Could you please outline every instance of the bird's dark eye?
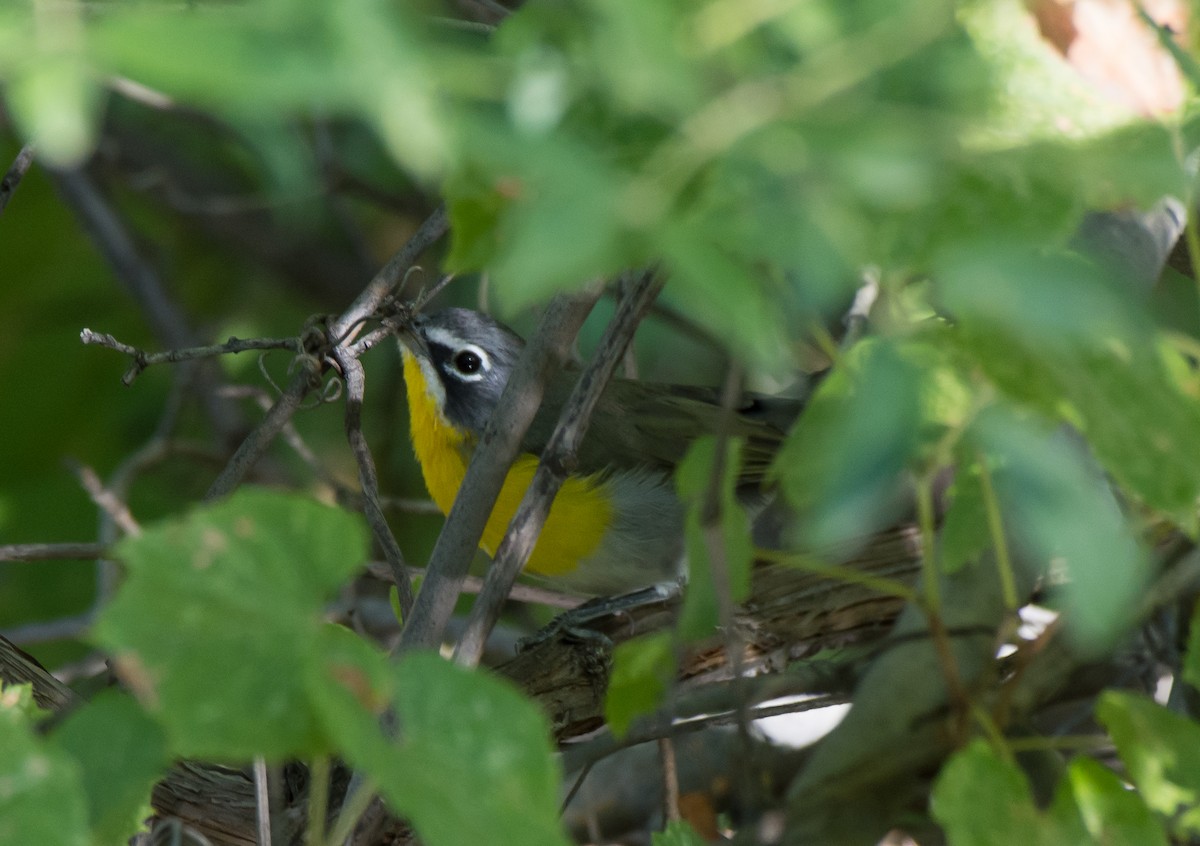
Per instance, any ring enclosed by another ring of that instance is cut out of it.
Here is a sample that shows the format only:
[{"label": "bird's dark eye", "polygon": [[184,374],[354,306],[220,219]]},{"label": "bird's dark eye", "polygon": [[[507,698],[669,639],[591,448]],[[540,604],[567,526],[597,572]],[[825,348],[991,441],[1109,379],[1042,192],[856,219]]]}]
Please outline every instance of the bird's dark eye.
[{"label": "bird's dark eye", "polygon": [[453,360],[454,366],[460,373],[467,374],[473,374],[479,371],[483,364],[481,356],[477,353],[469,350],[464,350],[456,354]]}]

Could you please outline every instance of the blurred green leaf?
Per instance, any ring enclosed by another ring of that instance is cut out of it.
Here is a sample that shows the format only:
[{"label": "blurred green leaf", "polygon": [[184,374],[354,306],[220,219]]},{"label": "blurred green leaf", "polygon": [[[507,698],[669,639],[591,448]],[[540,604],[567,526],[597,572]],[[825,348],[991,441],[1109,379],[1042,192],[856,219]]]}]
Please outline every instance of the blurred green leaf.
[{"label": "blurred green leaf", "polygon": [[366,553],[364,528],[359,518],[294,495],[244,488],[225,500],[148,529],[141,537],[124,539],[115,552],[128,570],[128,579],[96,625],[95,638],[113,652],[122,676],[147,709],[164,722],[175,754],[235,758],[323,753],[330,750],[304,693],[304,668],[319,644],[323,605],[336,587],[362,565]]},{"label": "blurred green leaf", "polygon": [[145,714],[127,694],[107,690],[94,698],[84,707],[68,716],[52,735],[52,742],[78,764],[87,798],[88,819],[93,841],[98,844],[124,843],[141,827],[149,806],[151,789],[169,763],[165,737],[161,728]]},{"label": "blurred green leaf", "polygon": [[1031,846],[1061,846],[1057,825],[1038,811],[1024,775],[1016,765],[996,755],[983,740],[976,740],[953,756],[943,767],[933,788],[932,814],[945,830],[949,842],[957,846],[1009,846],[1015,842]]},{"label": "blurred green leaf", "polygon": [[1104,650],[1126,631],[1136,610],[1134,598],[1148,576],[1147,559],[1106,482],[1077,439],[1064,430],[1050,430],[1027,419],[993,408],[978,419],[972,431],[986,454],[998,461],[994,481],[1006,532],[1036,561],[1049,562],[1066,573],[1066,625],[1078,648],[1087,652]]},{"label": "blurred green leaf", "polygon": [[1185,393],[1168,373],[1149,338],[1127,344],[1114,339],[1092,348],[1027,343],[1010,333],[970,329],[964,329],[959,338],[977,364],[1006,394],[1048,416],[1065,420],[1083,432],[1100,462],[1129,491],[1149,505],[1163,511],[1188,532],[1196,527],[1195,503],[1200,499],[1200,458],[1187,445],[1200,423],[1200,402]]},{"label": "blurred green leaf", "polygon": [[76,54],[63,54],[46,57],[34,62],[7,82],[5,93],[6,101],[14,119],[25,137],[36,146],[38,157],[53,166],[68,167],[76,165],[90,153],[95,140],[102,99],[90,67]]},{"label": "blurred green leaf", "polygon": [[613,651],[612,668],[605,697],[605,720],[616,737],[624,737],[635,718],[652,712],[662,704],[676,672],[676,653],[671,635],[665,632],[637,638],[616,645]]},{"label": "blurred green leaf", "polygon": [[666,225],[660,241],[663,258],[671,269],[671,299],[682,304],[691,316],[755,366],[777,372],[787,363],[784,321],[786,314],[777,300],[781,290],[765,281],[762,272],[753,268],[750,263],[728,250],[708,227],[706,221],[695,221],[683,218]]},{"label": "blurred green leaf", "polygon": [[956,251],[945,253],[935,274],[939,298],[948,313],[967,326],[998,328],[1026,343],[1041,345],[1046,351],[1057,351],[1075,343],[1099,348],[1107,343],[1129,344],[1146,339],[1148,324],[1141,309],[1136,307],[1130,290],[1107,279],[1084,259],[1066,254],[1042,255],[1022,252],[1007,244],[964,244]]},{"label": "blurred green leaf", "polygon": [[651,846],[704,846],[708,841],[699,835],[691,825],[685,820],[675,820],[668,823],[664,830],[660,832],[654,832],[651,836]]},{"label": "blurred green leaf", "polygon": [[822,384],[792,430],[772,469],[772,477],[778,479],[788,500],[802,512],[805,528],[799,532],[814,548],[864,536],[891,516],[902,473],[919,445],[921,374],[891,343],[865,341],[846,357],[845,366],[837,369]]},{"label": "blurred green leaf", "polygon": [[1194,836],[1200,832],[1200,725],[1147,699],[1121,691],[1109,690],[1102,694],[1096,708],[1096,716],[1110,733],[1127,773],[1147,805],[1172,820],[1184,831]]},{"label": "blurred green leaf", "polygon": [[36,844],[48,846],[84,846],[87,842],[87,810],[78,767],[70,756],[35,736],[28,714],[29,688],[5,687],[0,690],[0,749],[5,750],[0,757],[0,844]]},{"label": "blurred green leaf", "polygon": [[[692,443],[676,471],[676,488],[686,507],[684,537],[689,573],[677,630],[686,641],[711,637],[719,623],[719,592],[729,592],[728,601],[736,605],[748,596],[753,555],[749,517],[737,499],[736,484],[741,463],[741,443],[736,438],[725,441],[725,456],[720,468],[716,467],[717,441],[715,437],[705,436]],[[712,514],[707,513],[710,508],[718,509]]]},{"label": "blurred green leaf", "polygon": [[[463,843],[522,844],[563,846],[567,843],[558,818],[559,772],[550,742],[549,727],[540,711],[507,683],[481,672],[467,671],[430,654],[410,654],[394,666],[348,633],[341,637],[340,655],[329,667],[328,682],[314,677],[314,692],[330,731],[349,759],[375,781],[392,809],[412,822],[424,842],[434,846],[452,846]],[[396,740],[391,742],[382,731],[376,714],[361,707],[366,703],[379,710],[390,698],[396,711]]]},{"label": "blurred green leaf", "polygon": [[1065,828],[1079,826],[1078,835],[1065,842],[1086,842],[1109,844],[1137,844],[1141,846],[1167,846],[1168,840],[1162,826],[1137,792],[1129,790],[1115,774],[1093,759],[1081,756],[1073,760],[1055,799],[1053,813]]},{"label": "blurred green leaf", "polygon": [[1184,655],[1181,675],[1183,680],[1194,688],[1200,690],[1200,604],[1194,609],[1188,632],[1188,641],[1186,651]]},{"label": "blurred green leaf", "polygon": [[945,572],[954,573],[975,559],[991,545],[992,540],[988,523],[981,478],[977,469],[964,466],[956,474],[950,493],[951,499],[938,535],[941,565]]},{"label": "blurred green leaf", "polygon": [[[617,193],[621,181],[612,164],[588,146],[562,138],[539,138],[497,133],[491,124],[494,142],[485,166],[493,175],[488,182],[451,180],[447,185],[451,217],[471,227],[455,241],[452,267],[469,268],[477,256],[490,256],[490,269],[502,310],[511,313],[545,299],[557,291],[571,289],[634,264],[634,242],[622,239],[621,223],[616,213]],[[496,229],[486,239],[479,236],[490,220]]]}]

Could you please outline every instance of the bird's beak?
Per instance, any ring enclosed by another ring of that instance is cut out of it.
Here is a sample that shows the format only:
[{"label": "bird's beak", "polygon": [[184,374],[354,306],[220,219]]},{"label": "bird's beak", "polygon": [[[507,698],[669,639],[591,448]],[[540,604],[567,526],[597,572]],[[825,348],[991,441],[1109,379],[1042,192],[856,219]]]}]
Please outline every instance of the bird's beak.
[{"label": "bird's beak", "polygon": [[409,320],[398,325],[397,338],[401,346],[416,356],[427,360],[431,358],[431,353],[423,335],[413,321]]}]

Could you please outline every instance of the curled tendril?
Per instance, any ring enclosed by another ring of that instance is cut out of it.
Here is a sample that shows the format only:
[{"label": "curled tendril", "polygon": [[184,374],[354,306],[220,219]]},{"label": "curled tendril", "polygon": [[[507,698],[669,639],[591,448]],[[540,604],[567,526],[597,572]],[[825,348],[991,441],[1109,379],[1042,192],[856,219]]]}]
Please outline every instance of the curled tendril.
[{"label": "curled tendril", "polygon": [[442,277],[431,287],[427,289],[423,288],[419,293],[413,306],[413,313],[419,312],[451,282],[456,277],[452,274],[447,274]]},{"label": "curled tendril", "polygon": [[265,366],[265,361],[270,351],[260,353],[256,360],[259,371],[266,382],[270,385],[276,396],[282,395],[283,391],[271,376]]},{"label": "curled tendril", "polygon": [[329,403],[334,402],[340,399],[344,391],[344,382],[340,377],[334,376],[327,380],[322,390],[320,401],[324,403]]},{"label": "curled tendril", "polygon": [[400,297],[406,290],[411,279],[424,273],[424,269],[419,265],[413,265],[405,272],[396,291],[396,297]]}]

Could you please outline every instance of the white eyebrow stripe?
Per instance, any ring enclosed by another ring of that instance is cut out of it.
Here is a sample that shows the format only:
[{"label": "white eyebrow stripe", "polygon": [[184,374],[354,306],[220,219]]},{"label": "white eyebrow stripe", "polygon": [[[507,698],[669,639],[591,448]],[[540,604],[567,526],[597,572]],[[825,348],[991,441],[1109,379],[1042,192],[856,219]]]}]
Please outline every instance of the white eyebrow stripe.
[{"label": "white eyebrow stripe", "polygon": [[427,327],[422,331],[428,341],[456,350],[468,346],[474,346],[465,339],[444,328],[438,327]]}]

